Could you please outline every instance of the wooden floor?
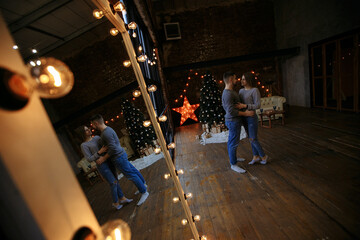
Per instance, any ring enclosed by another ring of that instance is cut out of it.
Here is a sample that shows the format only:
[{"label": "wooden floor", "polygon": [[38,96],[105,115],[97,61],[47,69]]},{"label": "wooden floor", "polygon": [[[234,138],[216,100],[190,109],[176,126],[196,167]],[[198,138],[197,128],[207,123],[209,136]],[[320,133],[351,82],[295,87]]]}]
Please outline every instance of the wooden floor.
[{"label": "wooden floor", "polygon": [[[179,177],[185,192],[192,192],[194,196],[189,202],[192,213],[201,215],[201,220],[197,225],[199,232],[211,239],[360,239],[360,114],[347,113],[325,112],[318,110],[291,107],[288,112],[285,127],[277,124],[271,129],[260,128],[258,136],[265,151],[271,158],[267,165],[247,165],[251,157],[251,148],[247,140],[242,140],[238,150],[238,156],[245,157],[247,161],[238,164],[248,171],[243,175],[230,170],[226,147],[226,143],[202,145],[194,137],[201,132],[200,124],[196,124],[178,128],[176,135],[176,166],[185,170],[185,174]],[[179,203],[175,204],[170,200],[176,195],[172,182],[161,177],[167,171],[164,159],[141,171],[148,183],[150,193],[149,200],[139,207],[132,203],[118,211],[111,209],[111,201],[109,188],[106,183],[98,183],[91,187],[85,181],[80,181],[98,220],[101,225],[110,219],[120,218],[128,222],[132,230],[132,239],[192,239],[189,226],[182,226],[180,222],[185,215]],[[133,194],[136,190],[132,183],[123,178],[120,183],[125,193],[137,201],[139,197]]]}]

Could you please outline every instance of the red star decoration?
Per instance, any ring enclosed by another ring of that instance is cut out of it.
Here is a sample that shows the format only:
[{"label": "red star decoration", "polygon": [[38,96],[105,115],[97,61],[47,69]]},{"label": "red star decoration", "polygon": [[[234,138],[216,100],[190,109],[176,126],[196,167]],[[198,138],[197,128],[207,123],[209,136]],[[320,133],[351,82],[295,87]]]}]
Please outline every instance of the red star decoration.
[{"label": "red star decoration", "polygon": [[201,104],[197,104],[191,105],[190,104],[186,96],[184,98],[183,106],[178,108],[172,108],[172,110],[177,112],[181,114],[181,120],[180,125],[181,125],[189,118],[195,120],[193,121],[198,121],[198,120],[194,112],[199,106]]}]

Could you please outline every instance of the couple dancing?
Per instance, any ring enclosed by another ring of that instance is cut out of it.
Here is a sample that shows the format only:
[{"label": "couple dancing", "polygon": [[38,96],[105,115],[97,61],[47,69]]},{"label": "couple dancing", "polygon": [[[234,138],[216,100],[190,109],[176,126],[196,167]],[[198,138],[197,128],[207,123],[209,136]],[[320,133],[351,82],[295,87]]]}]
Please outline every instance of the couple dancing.
[{"label": "couple dancing", "polygon": [[222,95],[222,103],[223,107],[226,112],[225,117],[225,124],[229,130],[229,136],[227,146],[232,171],[233,170],[240,173],[245,173],[245,170],[236,165],[237,161],[242,161],[245,159],[236,157],[236,151],[239,144],[241,127],[243,124],[247,133],[252,149],[253,157],[249,164],[254,164],[258,162],[262,164],[267,164],[268,157],[264,152],[257,138],[258,120],[255,110],[260,108],[260,93],[256,87],[256,81],[254,75],[250,72],[242,75],[241,84],[244,88],[240,89],[239,93],[234,92],[234,88],[237,82],[236,75],[232,72],[227,72],[222,76],[225,83],[225,88]]},{"label": "couple dancing", "polygon": [[139,171],[129,162],[125,151],[121,146],[117,135],[113,129],[105,124],[101,115],[95,115],[90,120],[93,127],[101,132],[101,136],[96,136],[92,137],[92,132],[87,126],[81,126],[76,130],[82,137],[84,142],[81,145],[81,150],[85,158],[90,162],[94,160],[100,173],[110,185],[113,202],[112,206],[117,209],[122,208],[123,204],[129,203],[133,201],[132,199],[127,199],[124,195],[120,187],[117,176],[115,167],[121,172],[130,180],[135,184],[141,194],[140,199],[137,204],[138,206],[144,203],[148,197],[147,186],[143,177]]}]

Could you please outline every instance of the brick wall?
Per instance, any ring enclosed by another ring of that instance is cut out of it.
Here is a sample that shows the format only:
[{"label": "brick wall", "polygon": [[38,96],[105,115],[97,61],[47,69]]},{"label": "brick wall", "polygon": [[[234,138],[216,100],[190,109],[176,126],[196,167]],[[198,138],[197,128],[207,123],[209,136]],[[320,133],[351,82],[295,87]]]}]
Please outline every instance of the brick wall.
[{"label": "brick wall", "polygon": [[[161,11],[157,13],[157,26],[162,43],[163,61],[163,67],[179,66],[187,64],[212,60],[217,60],[232,57],[256,53],[266,52],[276,49],[276,44],[273,9],[272,1],[262,0],[263,1],[230,2],[225,2],[221,5],[212,6],[199,8],[195,10],[181,10],[170,13]],[[177,72],[165,71],[165,76],[168,84],[169,94],[169,102],[172,108],[182,106],[183,101],[180,95],[184,95],[183,91],[188,81],[190,86],[185,94],[191,104],[199,103],[200,93],[200,89],[203,83],[200,76],[210,71],[217,80],[222,80],[223,73],[229,70],[234,71],[239,77],[242,73],[254,70],[260,74],[263,82],[272,82],[276,83],[278,80],[274,59],[262,59],[253,61],[240,62],[229,64],[222,64],[220,60],[217,66],[195,69],[191,72],[187,70]],[[179,22],[182,40],[165,41],[163,26],[165,22]],[[180,114],[173,112],[174,123],[178,126],[180,119]],[[218,83],[219,89],[223,91],[224,83]],[[196,71],[200,74],[197,76],[193,75]],[[187,80],[190,73],[192,80]],[[174,101],[178,98],[178,102]]]}]

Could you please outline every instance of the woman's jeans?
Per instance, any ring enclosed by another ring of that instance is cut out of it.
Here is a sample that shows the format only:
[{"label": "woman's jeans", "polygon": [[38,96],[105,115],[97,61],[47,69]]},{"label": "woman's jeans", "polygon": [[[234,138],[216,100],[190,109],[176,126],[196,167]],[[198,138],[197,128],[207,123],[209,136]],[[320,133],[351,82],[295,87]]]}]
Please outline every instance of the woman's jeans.
[{"label": "woman's jeans", "polygon": [[252,117],[243,117],[244,123],[244,127],[248,135],[249,140],[251,144],[252,150],[254,156],[259,156],[259,155],[264,158],[265,154],[257,138],[258,124],[258,119],[256,115]]},{"label": "woman's jeans", "polygon": [[139,171],[128,161],[127,155],[128,154],[124,153],[122,155],[117,158],[113,160],[113,162],[116,168],[121,171],[124,175],[126,177],[134,183],[138,189],[140,193],[144,193],[146,192],[145,181],[143,177]]},{"label": "woman's jeans", "polygon": [[109,166],[109,164],[112,164],[106,161],[101,164],[102,165],[97,165],[97,167],[100,173],[106,180],[110,185],[113,202],[116,203],[119,201],[119,197],[121,199],[124,195],[121,189],[116,175],[115,177]]},{"label": "woman's jeans", "polygon": [[229,130],[229,135],[227,145],[228,153],[231,165],[235,165],[237,163],[237,159],[236,154],[237,148],[239,144],[240,138],[241,125],[242,125],[241,121],[225,121],[225,124]]}]

